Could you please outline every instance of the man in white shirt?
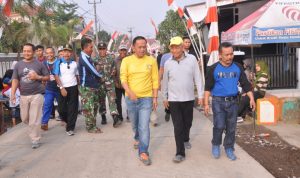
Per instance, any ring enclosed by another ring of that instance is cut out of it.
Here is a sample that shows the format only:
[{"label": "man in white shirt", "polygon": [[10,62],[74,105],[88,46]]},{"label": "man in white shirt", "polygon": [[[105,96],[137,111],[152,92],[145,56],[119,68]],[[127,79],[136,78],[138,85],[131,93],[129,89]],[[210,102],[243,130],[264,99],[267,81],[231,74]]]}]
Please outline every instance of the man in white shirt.
[{"label": "man in white shirt", "polygon": [[174,162],[179,163],[185,159],[185,149],[191,149],[191,145],[189,139],[190,129],[192,125],[193,115],[193,109],[195,96],[194,93],[194,86],[196,85],[197,90],[198,94],[198,105],[202,104],[203,96],[203,85],[201,80],[201,76],[197,61],[195,56],[185,53],[183,46],[183,41],[181,37],[175,37],[170,40],[170,49],[172,56],[172,58],[166,61],[164,68],[163,80],[162,85],[162,91],[164,99],[164,104],[165,108],[170,109],[172,120],[174,125],[174,129],[176,145],[177,150],[176,155],[173,160]]},{"label": "man in white shirt", "polygon": [[71,58],[72,53],[72,49],[70,45],[66,45],[63,49],[63,53],[64,57],[55,63],[54,73],[55,77],[55,79],[59,87],[60,91],[60,95],[58,100],[58,104],[59,112],[61,115],[63,121],[66,122],[66,131],[67,135],[71,136],[74,135],[74,131],[77,118],[78,110],[78,86],[79,82],[78,73],[77,63],[73,60]]}]

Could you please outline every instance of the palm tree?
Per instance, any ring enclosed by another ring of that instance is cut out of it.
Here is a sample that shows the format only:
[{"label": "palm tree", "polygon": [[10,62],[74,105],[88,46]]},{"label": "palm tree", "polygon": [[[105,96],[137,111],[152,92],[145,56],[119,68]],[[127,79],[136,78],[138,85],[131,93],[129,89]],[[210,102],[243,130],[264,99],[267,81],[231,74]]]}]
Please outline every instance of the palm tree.
[{"label": "palm tree", "polygon": [[[58,16],[63,14],[60,9],[59,14],[60,15],[55,14],[56,10],[55,9],[60,5],[57,0],[45,0],[38,6],[35,5],[34,0],[21,0],[14,4],[14,11],[25,17],[29,18],[31,23],[30,24],[24,23],[14,22],[9,24],[7,19],[0,15],[0,26],[5,25],[5,29],[4,33],[3,38],[0,43],[0,49],[7,51],[11,51],[15,52],[20,51],[21,44],[23,44],[26,42],[30,42],[34,44],[41,44],[47,46],[56,46],[63,45],[73,40],[73,30],[75,25],[79,23],[79,20],[76,15],[73,14],[73,10],[68,16],[69,20],[62,24],[61,20],[59,24],[55,23],[55,19],[60,18]],[[29,13],[36,12],[35,16]],[[63,6],[67,5],[64,1]],[[2,47],[6,45],[6,49]]]}]

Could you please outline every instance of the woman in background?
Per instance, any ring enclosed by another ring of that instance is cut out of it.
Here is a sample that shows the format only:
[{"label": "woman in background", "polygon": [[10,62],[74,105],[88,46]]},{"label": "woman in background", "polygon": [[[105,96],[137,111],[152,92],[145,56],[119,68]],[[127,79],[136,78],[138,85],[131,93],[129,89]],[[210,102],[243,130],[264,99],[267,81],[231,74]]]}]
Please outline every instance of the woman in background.
[{"label": "woman in background", "polygon": [[[269,82],[269,69],[267,64],[263,61],[257,61],[255,65],[256,72],[254,77],[253,80],[254,81],[253,84],[254,91],[253,92],[255,101],[258,101],[256,100],[262,98],[265,96],[267,88],[267,86]],[[237,119],[238,122],[243,122],[243,118],[245,118],[247,112],[249,107],[249,98],[247,95],[243,94],[242,98],[241,98],[239,106],[238,115],[239,116]]]}]

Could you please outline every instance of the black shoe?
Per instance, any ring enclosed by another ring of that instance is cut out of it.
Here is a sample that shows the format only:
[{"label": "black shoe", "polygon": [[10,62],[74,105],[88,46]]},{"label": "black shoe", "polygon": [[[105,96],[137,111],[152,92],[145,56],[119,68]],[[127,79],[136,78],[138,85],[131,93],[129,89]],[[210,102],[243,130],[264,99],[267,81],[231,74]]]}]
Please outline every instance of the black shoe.
[{"label": "black shoe", "polygon": [[119,126],[119,124],[120,126],[122,122],[121,121],[118,115],[112,115],[113,119],[113,127],[115,128]]},{"label": "black shoe", "polygon": [[106,115],[104,114],[101,115],[102,119],[101,124],[104,125],[108,124],[107,123]]},{"label": "black shoe", "polygon": [[122,116],[119,117],[119,118],[122,123],[123,121],[124,120]]},{"label": "black shoe", "polygon": [[165,120],[167,123],[170,119],[170,115],[171,114],[167,113],[165,115]]}]

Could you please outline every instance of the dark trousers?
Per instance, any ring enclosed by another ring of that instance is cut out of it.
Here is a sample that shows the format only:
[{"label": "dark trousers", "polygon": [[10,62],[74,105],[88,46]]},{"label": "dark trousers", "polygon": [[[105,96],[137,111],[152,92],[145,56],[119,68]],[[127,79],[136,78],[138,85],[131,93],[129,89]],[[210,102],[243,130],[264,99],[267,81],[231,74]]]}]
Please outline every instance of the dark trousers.
[{"label": "dark trousers", "polygon": [[76,86],[68,87],[65,88],[67,92],[67,96],[65,97],[63,97],[60,93],[58,100],[58,106],[59,112],[61,116],[63,121],[67,123],[66,130],[67,131],[74,130],[77,119],[78,109],[78,89],[77,84]]},{"label": "dark trousers", "polygon": [[237,118],[238,104],[237,106],[238,101],[237,97],[231,100],[225,100],[224,97],[213,97],[212,99],[213,121],[213,135],[212,144],[214,145],[218,145],[218,146],[222,144],[222,136],[225,129],[225,136],[223,145],[225,149],[229,148],[233,148],[234,150],[235,139],[235,135]]},{"label": "dark trousers", "polygon": [[121,118],[122,117],[123,119],[122,112],[122,96],[126,97],[125,96],[125,90],[120,88],[115,88],[116,96],[116,100],[117,110]]},{"label": "dark trousers", "polygon": [[193,111],[194,101],[188,101],[184,102],[169,102],[169,107],[174,127],[174,131],[176,146],[176,155],[180,155],[185,156],[185,151],[184,142],[188,142],[189,140],[190,129],[192,125],[193,115]]},{"label": "dark trousers", "polygon": [[[250,98],[246,95],[247,96],[242,96],[239,103],[238,114],[238,116],[240,116],[244,117],[246,114],[250,106]],[[261,93],[257,91],[254,91],[253,93],[255,102],[256,100],[264,97],[264,94]]]}]

